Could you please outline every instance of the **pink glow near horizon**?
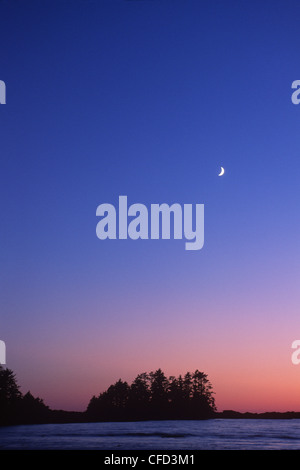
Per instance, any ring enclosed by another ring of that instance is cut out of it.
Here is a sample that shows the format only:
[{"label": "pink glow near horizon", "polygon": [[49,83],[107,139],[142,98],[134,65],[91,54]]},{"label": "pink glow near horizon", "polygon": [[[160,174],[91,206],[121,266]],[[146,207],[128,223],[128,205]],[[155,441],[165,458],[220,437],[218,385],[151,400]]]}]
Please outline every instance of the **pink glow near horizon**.
[{"label": "pink glow near horizon", "polygon": [[[19,346],[19,351],[10,351],[11,362],[7,365],[14,369],[24,392],[30,389],[33,394],[41,396],[50,407],[71,410],[84,410],[93,395],[97,395],[120,378],[130,383],[138,373],[161,368],[167,376],[182,374],[199,369],[207,373],[216,393],[216,403],[219,410],[232,409],[239,411],[273,411],[300,410],[299,390],[300,384],[300,368],[291,363],[291,344],[294,339],[296,328],[295,317],[284,325],[277,320],[278,316],[275,307],[269,316],[258,311],[253,315],[253,305],[241,308],[235,307],[239,314],[231,308],[226,316],[226,304],[215,302],[200,310],[193,300],[183,316],[182,305],[161,299],[146,308],[147,301],[135,302],[143,308],[143,315],[137,310],[130,312],[130,304],[121,306],[124,315],[104,321],[97,317],[95,310],[91,316],[86,315],[83,323],[75,314],[72,322],[60,325],[52,323],[51,314],[46,321],[44,317],[39,320],[43,327],[37,323],[40,333],[36,338],[36,330],[27,332],[27,342]],[[23,366],[15,365],[18,355],[22,356]],[[154,306],[156,314],[150,314]]]}]

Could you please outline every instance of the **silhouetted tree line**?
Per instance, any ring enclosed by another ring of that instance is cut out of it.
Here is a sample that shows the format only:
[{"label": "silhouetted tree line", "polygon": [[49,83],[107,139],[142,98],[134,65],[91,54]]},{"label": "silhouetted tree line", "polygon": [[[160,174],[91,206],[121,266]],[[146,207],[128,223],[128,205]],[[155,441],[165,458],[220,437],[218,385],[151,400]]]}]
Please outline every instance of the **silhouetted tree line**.
[{"label": "silhouetted tree line", "polygon": [[51,410],[40,398],[36,398],[29,392],[22,394],[13,371],[0,366],[0,425],[51,423],[104,421],[112,421],[176,419],[201,419],[213,417],[216,409],[211,385],[206,374],[197,370],[192,374],[188,372],[183,376],[167,378],[160,368],[154,372],[139,374],[130,386],[125,382],[119,380],[98,396],[92,398],[85,412],[69,412],[61,410]]},{"label": "silhouetted tree line", "polygon": [[39,423],[44,422],[49,415],[50,411],[49,409],[40,398],[34,398],[32,394],[28,392],[24,395],[21,393],[14,374],[12,370],[4,368],[0,365],[0,425],[15,424]]},{"label": "silhouetted tree line", "polygon": [[188,372],[183,376],[176,377],[172,376],[167,379],[161,369],[154,372],[139,374],[130,386],[125,382],[119,380],[98,396],[92,398],[85,412],[70,412],[62,410],[52,410],[39,398],[35,398],[29,391],[23,396],[21,392],[12,369],[4,369],[0,364],[0,426],[19,424],[60,423],[72,423],[102,421],[119,421],[175,419],[197,419],[214,418],[237,419],[300,419],[300,412],[290,412],[242,413],[231,410],[216,411],[212,387],[206,374],[197,370],[192,374]]},{"label": "silhouetted tree line", "polygon": [[212,417],[216,410],[212,387],[206,374],[197,370],[193,373],[188,372],[183,376],[167,378],[161,369],[154,372],[139,374],[130,385],[120,379],[97,397],[93,396],[86,411],[89,420],[98,421],[142,420],[149,419],[153,420],[168,419],[204,419]]}]

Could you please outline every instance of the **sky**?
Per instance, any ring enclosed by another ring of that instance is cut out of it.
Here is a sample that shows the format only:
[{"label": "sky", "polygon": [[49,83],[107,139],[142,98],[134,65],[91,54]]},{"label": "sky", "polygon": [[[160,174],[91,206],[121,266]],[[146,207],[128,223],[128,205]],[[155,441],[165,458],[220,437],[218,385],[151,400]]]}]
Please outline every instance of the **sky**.
[{"label": "sky", "polygon": [[[52,409],[85,410],[92,395],[97,395],[120,378],[130,383],[138,373],[161,368],[168,377],[197,369],[205,372],[213,385],[217,408],[251,412],[300,410],[300,366],[291,363],[292,342],[300,337],[299,321],[300,201],[300,108],[291,102],[291,83],[299,78],[299,2],[291,0],[226,0],[46,0],[0,1],[1,80],[6,83],[6,104],[0,107],[0,268],[0,339],[6,342],[8,367],[15,372],[22,391],[41,397]],[[129,204],[205,204],[205,241],[202,250],[186,251],[183,240],[99,240],[96,235],[96,208],[103,203],[118,205],[119,195],[127,195]],[[226,172],[219,178],[221,165]]]}]

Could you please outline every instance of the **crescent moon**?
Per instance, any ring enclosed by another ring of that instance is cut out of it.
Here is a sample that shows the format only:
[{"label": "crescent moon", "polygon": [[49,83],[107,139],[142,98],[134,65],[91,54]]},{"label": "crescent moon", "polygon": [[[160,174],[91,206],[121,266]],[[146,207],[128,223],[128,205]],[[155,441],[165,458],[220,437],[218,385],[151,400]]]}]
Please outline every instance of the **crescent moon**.
[{"label": "crescent moon", "polygon": [[219,174],[218,175],[218,176],[222,176],[225,172],[225,171],[223,167],[221,167],[221,170]]}]

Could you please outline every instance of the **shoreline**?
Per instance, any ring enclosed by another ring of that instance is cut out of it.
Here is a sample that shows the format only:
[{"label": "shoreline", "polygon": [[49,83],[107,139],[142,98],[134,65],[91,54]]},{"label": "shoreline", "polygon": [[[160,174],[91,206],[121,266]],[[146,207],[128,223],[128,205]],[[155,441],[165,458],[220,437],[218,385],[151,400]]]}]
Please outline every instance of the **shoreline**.
[{"label": "shoreline", "polygon": [[283,412],[263,412],[259,413],[247,412],[239,412],[232,410],[225,410],[221,412],[215,412],[214,415],[208,418],[194,418],[186,419],[182,418],[180,419],[176,418],[162,419],[145,419],[109,420],[94,420],[87,417],[85,412],[77,412],[58,410],[51,410],[48,419],[32,421],[17,421],[9,423],[5,423],[0,424],[0,427],[6,427],[28,425],[59,424],[80,424],[97,423],[138,422],[138,423],[150,421],[164,422],[167,421],[205,421],[219,419],[233,420],[236,419],[279,419],[277,420],[286,419],[300,419],[300,412],[291,411]]}]

